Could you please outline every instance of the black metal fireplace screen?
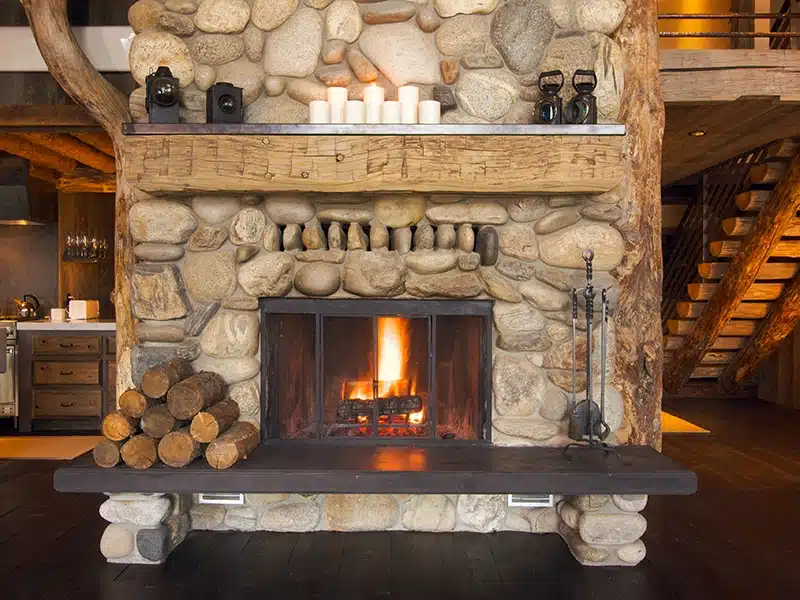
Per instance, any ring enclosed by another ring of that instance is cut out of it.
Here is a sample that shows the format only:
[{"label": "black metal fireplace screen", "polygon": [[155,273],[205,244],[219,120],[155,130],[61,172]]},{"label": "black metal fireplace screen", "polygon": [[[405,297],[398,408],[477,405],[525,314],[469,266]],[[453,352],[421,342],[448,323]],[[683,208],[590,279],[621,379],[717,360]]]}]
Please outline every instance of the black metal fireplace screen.
[{"label": "black metal fireplace screen", "polygon": [[264,298],[259,302],[262,315],[262,394],[265,439],[310,440],[398,443],[465,441],[489,442],[490,430],[492,305],[491,301],[348,299]]}]

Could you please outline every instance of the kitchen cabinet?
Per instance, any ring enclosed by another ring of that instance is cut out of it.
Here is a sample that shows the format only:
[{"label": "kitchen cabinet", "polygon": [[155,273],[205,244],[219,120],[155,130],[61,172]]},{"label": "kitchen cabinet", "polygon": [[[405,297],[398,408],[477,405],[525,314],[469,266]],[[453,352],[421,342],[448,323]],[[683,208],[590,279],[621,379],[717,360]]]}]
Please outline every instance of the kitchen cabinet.
[{"label": "kitchen cabinet", "polygon": [[116,343],[113,323],[81,323],[50,324],[44,322],[20,323],[18,332],[19,350],[19,428],[22,433],[42,431],[95,431],[100,429],[103,417],[116,408]]}]

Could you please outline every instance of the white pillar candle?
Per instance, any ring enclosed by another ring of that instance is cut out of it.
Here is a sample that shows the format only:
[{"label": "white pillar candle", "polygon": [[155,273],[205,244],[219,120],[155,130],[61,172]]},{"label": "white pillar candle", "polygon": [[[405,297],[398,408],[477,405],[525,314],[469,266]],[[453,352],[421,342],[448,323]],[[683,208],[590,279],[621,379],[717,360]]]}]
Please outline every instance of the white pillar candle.
[{"label": "white pillar candle", "polygon": [[369,124],[377,124],[381,123],[381,117],[382,103],[377,103],[371,102],[365,104],[365,122]]},{"label": "white pillar candle", "polygon": [[387,101],[382,104],[382,124],[397,124],[401,122],[401,103],[397,101]]},{"label": "white pillar candle", "polygon": [[365,104],[369,105],[375,103],[380,104],[384,102],[385,98],[385,93],[383,88],[374,84],[373,84],[364,88],[363,100]]},{"label": "white pillar candle", "polygon": [[419,89],[415,86],[402,86],[398,88],[398,102],[412,104],[416,106],[419,102]]},{"label": "white pillar candle", "polygon": [[419,124],[439,124],[441,121],[441,105],[439,101],[428,100],[420,102],[418,106],[419,118]]},{"label": "white pillar candle", "polygon": [[401,123],[406,124],[416,124],[418,121],[418,104],[414,104],[406,102],[401,102]]},{"label": "white pillar candle", "polygon": [[348,99],[348,89],[345,87],[329,87],[327,90],[327,101],[331,104],[345,104]]},{"label": "white pillar candle", "polygon": [[310,107],[310,117],[309,122],[313,124],[325,124],[330,123],[330,106],[328,102],[323,100],[315,100],[310,102],[309,109]]},{"label": "white pillar candle", "polygon": [[361,124],[365,122],[365,105],[363,101],[355,100],[351,100],[346,103],[345,108],[345,122],[349,124]]}]

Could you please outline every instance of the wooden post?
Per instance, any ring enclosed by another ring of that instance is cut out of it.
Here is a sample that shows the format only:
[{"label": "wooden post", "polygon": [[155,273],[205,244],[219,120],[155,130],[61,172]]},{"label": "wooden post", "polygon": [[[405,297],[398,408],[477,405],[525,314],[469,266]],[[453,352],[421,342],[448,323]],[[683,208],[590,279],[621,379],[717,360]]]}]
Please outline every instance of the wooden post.
[{"label": "wooden post", "polygon": [[180,358],[175,358],[145,371],[142,377],[142,391],[148,396],[152,398],[162,398],[167,395],[168,390],[179,382],[192,376],[194,374],[191,364],[188,360]]},{"label": "wooden post", "polygon": [[632,209],[628,219],[618,225],[625,242],[625,257],[614,273],[621,285],[621,295],[614,317],[616,329],[616,373],[613,383],[621,393],[624,402],[626,419],[631,428],[628,443],[650,445],[660,449],[661,439],[660,415],[661,405],[662,348],[660,314],[662,275],[660,180],[663,132],[665,119],[659,79],[658,0],[630,0],[625,18],[613,37],[621,47],[625,63],[625,87],[621,102],[620,120],[627,126],[627,145],[630,164],[629,202]]},{"label": "wooden post", "polygon": [[749,377],[754,374],[758,365],[774,351],[787,336],[791,334],[800,318],[800,275],[795,275],[783,294],[773,306],[771,310],[745,348],[740,352],[735,361],[729,365],[722,377],[722,382],[725,387],[736,387]]},{"label": "wooden post", "polygon": [[223,399],[227,388],[224,380],[220,375],[210,372],[201,372],[173,386],[168,392],[167,397],[168,406],[170,411],[176,419],[185,420],[192,419],[197,413]]},{"label": "wooden post", "polygon": [[231,427],[236,422],[239,417],[240,413],[238,404],[232,400],[228,399],[217,403],[205,410],[200,412],[193,418],[190,429],[192,435],[198,442],[205,443],[211,442]]},{"label": "wooden post", "polygon": [[[116,333],[118,362],[130,360],[130,349],[136,342],[130,295],[130,282],[126,275],[126,266],[135,262],[132,239],[129,230],[128,213],[136,199],[134,190],[122,176],[119,158],[123,143],[122,124],[131,121],[127,98],[96,71],[83,52],[72,34],[67,13],[67,0],[21,0],[40,52],[51,74],[71,98],[105,129],[112,140],[117,158],[116,221],[115,247]],[[122,377],[126,368],[117,368],[118,377]],[[116,387],[121,392],[126,388],[123,384]]]},{"label": "wooden post", "polygon": [[240,460],[246,458],[257,446],[260,440],[259,430],[251,423],[244,421],[237,421],[230,429],[208,445],[205,456],[209,464],[216,469],[228,469]]},{"label": "wooden post", "polygon": [[664,388],[672,393],[677,393],[689,377],[707,350],[714,342],[731,319],[769,257],[773,247],[780,241],[782,235],[792,224],[800,205],[800,154],[792,162],[788,172],[778,185],[772,197],[759,214],[747,235],[742,242],[738,253],[734,256],[713,295],[698,318],[692,331],[685,337],[682,345],[674,354],[666,370]]}]

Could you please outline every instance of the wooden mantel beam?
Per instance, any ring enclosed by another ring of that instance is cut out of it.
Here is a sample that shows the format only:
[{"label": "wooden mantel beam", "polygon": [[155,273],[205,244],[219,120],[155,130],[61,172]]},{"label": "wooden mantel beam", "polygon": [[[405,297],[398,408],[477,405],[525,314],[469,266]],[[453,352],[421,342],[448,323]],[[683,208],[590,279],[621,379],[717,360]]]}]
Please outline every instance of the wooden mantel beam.
[{"label": "wooden mantel beam", "polygon": [[756,369],[761,362],[770,355],[787,336],[791,334],[800,318],[800,273],[791,280],[780,299],[773,305],[771,310],[747,345],[727,368],[722,377],[722,383],[727,388],[735,388],[755,373]]},{"label": "wooden mantel beam", "polygon": [[685,337],[682,345],[675,353],[665,369],[664,389],[675,394],[687,380],[707,350],[716,340],[731,318],[769,257],[772,248],[791,225],[800,206],[800,153],[792,161],[789,171],[776,188],[772,198],[759,214],[748,235],[744,238],[739,253],[735,256],[707,305],[689,335]]}]

